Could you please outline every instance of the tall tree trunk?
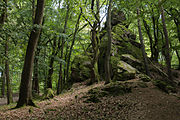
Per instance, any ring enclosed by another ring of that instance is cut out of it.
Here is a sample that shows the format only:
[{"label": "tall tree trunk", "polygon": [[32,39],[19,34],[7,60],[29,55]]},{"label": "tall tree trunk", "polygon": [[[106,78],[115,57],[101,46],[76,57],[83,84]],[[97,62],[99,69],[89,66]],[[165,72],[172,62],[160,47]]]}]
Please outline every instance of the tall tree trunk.
[{"label": "tall tree trunk", "polygon": [[5,55],[6,59],[5,64],[5,76],[6,80],[7,92],[7,104],[9,104],[13,102],[12,92],[11,88],[11,84],[9,74],[9,67],[8,52],[8,41],[9,43],[8,38],[6,38],[5,49]]},{"label": "tall tree trunk", "polygon": [[145,19],[143,19],[144,26],[146,30],[146,32],[149,38],[150,47],[151,53],[151,58],[153,61],[154,56],[153,43],[153,39],[151,33],[150,28],[147,23]]},{"label": "tall tree trunk", "polygon": [[2,85],[1,92],[2,97],[5,97],[5,75],[3,70],[1,73],[1,79],[2,83],[1,87]]},{"label": "tall tree trunk", "polygon": [[[142,54],[143,56],[145,69],[146,71],[146,75],[150,76],[148,75],[150,75],[148,67],[148,63],[146,54],[145,49],[143,38],[141,30],[140,18],[138,18],[138,25],[139,37],[141,45]],[[139,8],[137,10],[137,15],[139,16],[140,15]]]},{"label": "tall tree trunk", "polygon": [[98,0],[96,0],[97,8],[96,7],[97,12],[95,14],[94,7],[94,2],[96,1],[92,0],[91,3],[91,11],[93,15],[94,13],[95,20],[93,24],[92,26],[91,24],[92,29],[91,27],[91,41],[93,53],[93,56],[91,62],[91,70],[90,68],[91,74],[91,80],[89,84],[91,84],[100,80],[99,76],[100,78],[98,68],[99,52],[100,54],[99,47],[100,42],[99,37],[99,29],[96,29],[101,27],[99,27],[100,25],[99,19],[101,19],[97,17],[99,17],[99,5],[98,5],[100,1]]},{"label": "tall tree trunk", "polygon": [[98,66],[99,52],[99,48],[98,44],[99,46],[99,41],[97,37],[97,31],[93,29],[91,31],[91,38],[93,53],[93,57],[91,61],[91,79],[90,84],[91,84],[95,82],[99,81],[99,77]]},{"label": "tall tree trunk", "polygon": [[153,53],[154,55],[152,56],[154,56],[153,60],[156,62],[158,62],[158,59],[159,53],[157,45],[158,47],[158,38],[156,32],[156,19],[154,14],[154,10],[152,8],[152,14],[153,12],[152,18],[153,26],[154,40],[153,51],[154,49]]},{"label": "tall tree trunk", "polygon": [[[67,64],[65,64],[65,67],[63,75],[63,81],[65,87],[66,82],[67,72],[66,74],[67,70]],[[65,54],[65,58],[64,59],[66,62],[67,63],[68,52],[69,46],[66,42],[65,46],[66,44]]]},{"label": "tall tree trunk", "polygon": [[[32,100],[32,85],[31,87],[32,81],[32,76],[33,66],[35,50],[37,46],[38,41],[41,29],[41,28],[34,27],[32,31],[31,32],[28,44],[26,51],[26,53],[24,65],[21,77],[21,82],[20,86],[19,99],[16,107],[22,107],[24,105],[35,105]],[[37,5],[36,14],[35,16],[34,25],[40,25],[41,27],[43,18],[44,6],[45,0],[37,0]]]},{"label": "tall tree trunk", "polygon": [[73,34],[72,44],[71,44],[69,52],[67,59],[67,63],[66,74],[66,80],[69,80],[69,73],[70,61],[73,48],[75,42],[76,36],[76,35],[78,32],[80,20],[82,13],[82,8],[81,10],[77,20],[74,33]]},{"label": "tall tree trunk", "polygon": [[[59,73],[58,85],[57,90],[57,95],[58,95],[62,92],[64,83],[63,79],[62,75],[63,77],[63,73],[62,64],[61,62],[59,68],[60,68]],[[67,27],[67,26],[69,15],[70,10],[69,3],[68,3],[66,15],[65,20],[64,28],[63,32],[65,35]],[[61,50],[61,54],[60,59],[63,59],[64,49],[65,39],[63,36],[62,41]]]},{"label": "tall tree trunk", "polygon": [[[168,32],[166,27],[165,18],[163,6],[160,6],[161,10],[162,22],[163,26],[163,30],[165,38],[165,45],[166,51],[165,52],[166,56],[165,54],[167,68],[168,72],[168,76],[170,80],[172,80],[171,69],[171,61],[170,54],[169,43]],[[161,2],[161,0],[158,1]]]},{"label": "tall tree trunk", "polygon": [[[5,46],[5,58],[6,56],[5,65],[5,76],[6,80],[7,92],[7,104],[9,104],[13,102],[12,94],[9,75],[9,67],[8,52],[8,41],[9,43],[8,39],[10,38],[6,37]],[[2,13],[0,17],[0,30],[2,28],[5,21],[6,21],[7,15],[7,3],[8,1],[7,0],[3,0],[5,7],[2,8]],[[4,89],[3,87],[3,91],[4,93]],[[4,81],[3,82],[4,84]]]},{"label": "tall tree trunk", "polygon": [[1,9],[2,13],[0,17],[0,29],[1,29],[6,19],[7,15],[7,4],[8,0],[3,0],[3,1],[5,5],[6,6]]},{"label": "tall tree trunk", "polygon": [[38,73],[39,69],[38,71],[39,65],[39,61],[38,57],[40,53],[40,49],[37,49],[36,53],[35,51],[34,65],[33,77],[32,88],[32,93],[35,94],[39,94],[39,75]]},{"label": "tall tree trunk", "polygon": [[110,65],[110,61],[111,47],[112,41],[111,26],[111,14],[112,4],[112,0],[110,0],[109,3],[108,11],[107,22],[107,30],[108,36],[107,47],[105,59],[105,75],[106,83],[109,83],[111,80]]},{"label": "tall tree trunk", "polygon": [[[43,71],[44,79],[43,84],[44,82],[44,93],[46,93],[47,89],[47,67],[45,66]],[[44,49],[43,56],[43,60],[46,61],[46,46]]]},{"label": "tall tree trunk", "polygon": [[[175,22],[176,25],[178,38],[178,39],[180,43],[180,24],[178,20],[177,22]],[[174,21],[175,21],[175,20],[174,19]]]},{"label": "tall tree trunk", "polygon": [[[0,16],[0,28],[1,30],[3,26],[7,16],[7,7],[5,6],[6,7],[4,7],[0,9],[2,12],[2,14]],[[2,90],[1,90],[3,98],[5,95],[5,74],[6,73],[2,72]],[[3,1],[5,5],[7,5],[7,2],[9,1],[5,0],[1,0],[1,3]]]},{"label": "tall tree trunk", "polygon": [[54,72],[54,64],[55,58],[57,55],[59,51],[59,48],[57,48],[57,41],[56,43],[57,38],[55,36],[53,39],[53,44],[52,49],[53,47],[51,57],[50,58],[49,67],[47,81],[47,88],[51,88],[52,90],[52,76]]},{"label": "tall tree trunk", "polygon": [[35,11],[35,0],[32,0],[32,22],[34,23]]}]

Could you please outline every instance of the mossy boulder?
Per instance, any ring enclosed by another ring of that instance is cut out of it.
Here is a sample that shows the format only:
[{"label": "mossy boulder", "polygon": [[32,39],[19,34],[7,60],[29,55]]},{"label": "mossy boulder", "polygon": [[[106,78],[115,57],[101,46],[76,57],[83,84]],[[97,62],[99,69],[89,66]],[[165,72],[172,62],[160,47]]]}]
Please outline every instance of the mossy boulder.
[{"label": "mossy boulder", "polygon": [[118,60],[118,64],[117,67],[126,71],[129,73],[136,73],[137,72],[136,68],[132,67],[132,66],[125,62],[120,60],[119,62]]},{"label": "mossy boulder", "polygon": [[89,103],[90,102],[96,103],[101,102],[101,98],[103,97],[112,96],[116,96],[123,95],[127,93],[130,93],[131,91],[131,87],[130,87],[126,84],[119,83],[117,82],[113,82],[115,83],[111,83],[106,85],[102,87],[92,88],[94,89],[89,90],[87,96],[82,97],[87,99],[83,102]]},{"label": "mossy boulder", "polygon": [[134,55],[128,54],[122,54],[121,56],[121,60],[126,61],[126,63],[130,64],[131,66],[135,68],[139,71],[143,71],[144,70],[142,62],[138,59],[133,56]]},{"label": "mossy boulder", "polygon": [[123,61],[119,60],[118,62],[117,60],[117,65],[115,65],[117,66],[113,65],[114,69],[113,70],[113,81],[123,81],[133,79],[135,78],[135,73],[136,75],[137,71],[135,68]]},{"label": "mossy boulder", "polygon": [[165,92],[168,93],[172,93],[170,92],[176,93],[177,91],[175,86],[171,83],[165,80],[164,81],[162,80],[155,80],[153,81],[154,85],[155,85],[160,89]]},{"label": "mossy boulder", "polygon": [[71,74],[71,78],[72,82],[81,82],[89,78],[90,78],[90,65],[91,67],[90,59],[85,55],[79,55],[75,57],[72,63],[71,72],[72,70]]},{"label": "mossy boulder", "polygon": [[153,80],[148,76],[144,74],[141,73],[141,74],[136,75],[140,78],[138,79],[142,80],[144,82],[149,82]]},{"label": "mossy boulder", "polygon": [[115,26],[114,25],[112,32],[113,30],[112,34],[113,38],[113,43],[114,45],[112,46],[117,48],[117,53],[121,55],[124,54],[128,54],[132,55],[136,58],[141,60],[142,58],[142,53],[140,47],[141,49],[141,47],[140,43],[139,43],[135,41],[136,37],[134,37],[135,35],[128,29],[124,26],[119,24]]}]

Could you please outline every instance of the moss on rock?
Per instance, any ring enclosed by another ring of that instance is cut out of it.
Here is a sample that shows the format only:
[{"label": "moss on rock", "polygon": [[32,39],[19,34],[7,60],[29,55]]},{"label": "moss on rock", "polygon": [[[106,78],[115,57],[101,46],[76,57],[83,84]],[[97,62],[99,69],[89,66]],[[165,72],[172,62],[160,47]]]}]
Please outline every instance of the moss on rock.
[{"label": "moss on rock", "polygon": [[165,92],[168,93],[172,92],[175,93],[177,92],[176,88],[170,83],[167,81],[159,80],[155,80],[153,81],[154,85],[155,85],[160,89]]},{"label": "moss on rock", "polygon": [[85,55],[79,55],[75,57],[72,63],[71,74],[71,78],[72,82],[81,82],[89,78],[90,78],[90,63],[91,65],[89,58]]},{"label": "moss on rock", "polygon": [[90,102],[96,103],[101,102],[100,98],[107,96],[116,96],[123,95],[127,93],[130,93],[131,91],[131,86],[130,88],[127,84],[117,83],[119,82],[116,82],[108,84],[103,87],[94,88],[88,91],[88,94],[89,95],[82,97],[87,99],[83,102],[89,103]]}]

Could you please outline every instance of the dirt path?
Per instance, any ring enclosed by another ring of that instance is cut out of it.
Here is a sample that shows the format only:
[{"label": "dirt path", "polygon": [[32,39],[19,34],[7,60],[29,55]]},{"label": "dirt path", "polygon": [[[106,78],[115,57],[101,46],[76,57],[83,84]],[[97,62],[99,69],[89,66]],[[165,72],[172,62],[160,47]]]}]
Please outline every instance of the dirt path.
[{"label": "dirt path", "polygon": [[[57,113],[59,109],[59,107],[64,107],[69,105],[73,103],[75,99],[75,96],[82,96],[91,89],[95,87],[101,86],[105,83],[103,82],[101,82],[101,83],[90,86],[89,87],[85,86],[85,83],[80,83],[74,84],[71,90],[67,93],[63,94],[59,96],[54,97],[53,99],[47,100],[38,103],[36,104],[40,107],[39,108],[25,107],[13,110],[9,110],[9,108],[5,106],[0,108],[0,120],[8,119],[9,120],[23,119],[26,120],[32,119],[34,118],[39,120],[41,119],[45,119],[49,116],[53,116],[52,117],[54,116],[47,113],[50,112],[51,114],[51,110],[53,113]],[[16,106],[11,106],[11,108],[15,107]],[[57,112],[54,112],[55,111]]]},{"label": "dirt path", "polygon": [[92,88],[98,87],[103,85],[104,83],[97,84],[87,87],[83,83],[79,83],[74,85],[70,92],[61,95],[54,98],[50,100],[43,101],[38,103],[39,108],[29,107],[25,107],[18,109],[13,110],[9,110],[5,107],[0,109],[0,120],[8,119],[13,120],[19,119],[26,120],[65,120],[94,120],[98,119],[101,120],[180,120],[180,100],[176,97],[162,92],[156,88],[152,87],[146,88],[133,88],[132,93],[126,94],[122,96],[109,97],[105,97],[101,98],[101,102],[97,103],[84,103],[85,98],[83,96]]}]

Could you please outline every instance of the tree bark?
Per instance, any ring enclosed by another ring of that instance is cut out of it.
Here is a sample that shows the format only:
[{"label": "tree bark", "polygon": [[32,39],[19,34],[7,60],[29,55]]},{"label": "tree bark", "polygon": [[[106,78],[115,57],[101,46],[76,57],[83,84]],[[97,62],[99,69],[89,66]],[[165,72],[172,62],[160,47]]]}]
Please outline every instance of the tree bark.
[{"label": "tree bark", "polygon": [[37,49],[36,53],[35,51],[34,65],[33,77],[32,88],[32,93],[35,94],[39,94],[39,73],[38,75],[39,69],[38,71],[39,65],[39,59],[36,57],[38,57],[40,53],[40,49]]},{"label": "tree bark", "polygon": [[82,8],[81,10],[77,20],[74,33],[73,34],[72,44],[71,44],[69,53],[67,58],[67,62],[66,75],[66,80],[69,80],[69,73],[70,61],[73,48],[75,42],[76,36],[76,35],[78,32],[80,20],[82,13]]},{"label": "tree bark", "polygon": [[108,11],[107,22],[107,30],[108,36],[107,47],[105,59],[105,79],[106,83],[109,83],[111,80],[110,65],[110,61],[111,47],[112,41],[111,26],[111,14],[112,4],[112,0],[110,0],[109,3]]},{"label": "tree bark", "polygon": [[[160,6],[162,19],[163,29],[164,34],[165,38],[165,45],[166,51],[165,52],[166,56],[165,54],[167,68],[168,72],[168,76],[170,80],[172,80],[171,69],[171,61],[170,54],[169,43],[168,32],[166,27],[165,18],[163,6]],[[158,1],[161,2],[161,0]]]},{"label": "tree bark", "polygon": [[[62,75],[63,77],[63,73],[62,64],[61,62],[59,68],[60,68],[59,73],[58,85],[57,90],[57,95],[58,95],[62,92],[64,83],[63,79]],[[67,25],[68,22],[70,9],[69,5],[68,3],[67,10],[65,20],[64,28],[63,33],[65,34],[66,33]],[[63,36],[62,41],[61,50],[61,54],[60,59],[63,59],[64,49],[64,45],[65,39]]]},{"label": "tree bark", "polygon": [[5,97],[5,75],[3,70],[2,72],[2,76],[1,77],[2,83],[2,87],[1,91],[2,97]]},{"label": "tree bark", "polygon": [[[1,30],[3,26],[5,21],[6,21],[7,13],[7,9],[6,5],[7,7],[7,2],[9,1],[6,0],[0,0],[4,2],[5,6],[6,7],[1,8],[2,14],[0,16],[0,28]],[[5,74],[3,71],[2,76],[2,92],[1,90],[2,93],[3,98],[5,94]]]},{"label": "tree bark", "polygon": [[[139,37],[141,45],[142,55],[143,55],[144,63],[146,74],[147,75],[149,76],[150,75],[148,67],[148,63],[146,54],[145,49],[143,38],[141,30],[140,18],[138,18],[138,25]],[[139,8],[137,8],[137,15],[139,16],[140,15]]]},{"label": "tree bark", "polygon": [[54,67],[52,66],[54,66],[54,62],[55,58],[57,55],[59,51],[60,50],[56,50],[57,45],[56,42],[56,37],[54,37],[53,40],[52,53],[50,58],[49,67],[47,81],[47,88],[51,88],[52,90],[52,76],[54,71]]},{"label": "tree bark", "polygon": [[[38,41],[41,29],[41,28],[34,27],[32,31],[31,32],[28,44],[26,51],[26,53],[24,65],[21,77],[21,82],[20,87],[19,98],[16,108],[21,107],[25,105],[35,105],[32,100],[32,86],[31,88],[32,80],[32,76],[33,66],[35,50],[37,46]],[[45,0],[37,0],[37,5],[36,14],[35,16],[34,25],[38,25],[41,26],[42,24],[43,17],[44,7]]]},{"label": "tree bark", "polygon": [[3,1],[5,5],[6,6],[1,9],[2,13],[0,17],[0,27],[1,29],[6,19],[7,15],[7,4],[8,0],[3,0]]},{"label": "tree bark", "polygon": [[12,92],[11,88],[11,84],[9,74],[9,67],[8,52],[8,41],[9,43],[8,38],[6,38],[5,49],[5,58],[6,56],[5,65],[5,76],[6,80],[7,92],[7,104],[9,104],[13,102]]},{"label": "tree bark", "polygon": [[153,59],[155,62],[158,62],[159,51],[157,45],[158,47],[158,38],[156,32],[156,28],[157,30],[156,25],[156,19],[154,15],[154,11],[152,8],[152,15],[153,13],[152,17],[153,27],[154,39],[153,52],[154,55],[152,56],[154,56]]},{"label": "tree bark", "polygon": [[98,68],[98,63],[100,51],[99,50],[99,43],[100,45],[99,35],[100,25],[99,18],[100,20],[99,15],[99,10],[100,12],[99,3],[101,1],[97,0],[96,0],[96,5],[97,3],[96,8],[97,6],[96,10],[97,10],[95,14],[94,7],[94,3],[95,1],[93,0],[91,2],[91,9],[93,16],[94,14],[95,20],[92,26],[91,24],[90,24],[92,28],[91,29],[91,42],[92,46],[93,54],[91,62],[91,70],[90,68],[91,74],[91,80],[89,84],[93,84],[94,82],[98,82],[100,78]]},{"label": "tree bark", "polygon": [[151,53],[151,58],[153,61],[154,56],[153,43],[153,39],[151,33],[150,28],[147,23],[145,19],[143,19],[144,26],[146,30],[146,32],[149,38],[150,47]]}]

